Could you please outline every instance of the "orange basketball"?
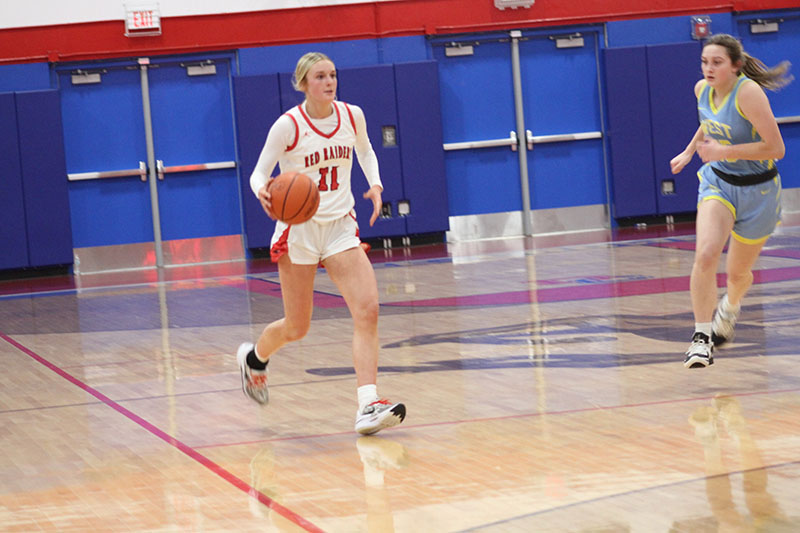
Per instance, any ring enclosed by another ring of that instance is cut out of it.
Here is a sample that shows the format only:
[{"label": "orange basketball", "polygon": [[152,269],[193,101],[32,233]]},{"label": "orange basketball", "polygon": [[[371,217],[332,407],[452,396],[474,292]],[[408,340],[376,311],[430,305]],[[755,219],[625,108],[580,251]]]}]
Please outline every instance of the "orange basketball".
[{"label": "orange basketball", "polygon": [[317,210],[320,200],[318,188],[312,179],[307,175],[297,172],[285,172],[276,177],[271,183],[269,187],[273,212],[278,219],[288,224],[299,224],[307,221],[313,217]]}]

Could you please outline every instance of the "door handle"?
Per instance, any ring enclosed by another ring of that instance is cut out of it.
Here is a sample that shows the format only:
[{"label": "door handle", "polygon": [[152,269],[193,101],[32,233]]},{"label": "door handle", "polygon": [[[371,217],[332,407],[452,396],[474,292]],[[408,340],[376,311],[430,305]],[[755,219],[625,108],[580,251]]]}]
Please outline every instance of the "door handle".
[{"label": "door handle", "polygon": [[162,160],[157,160],[157,166],[156,164],[157,170],[157,176],[158,180],[163,180],[164,178],[164,165]]},{"label": "door handle", "polygon": [[76,181],[113,178],[139,176],[143,182],[147,180],[147,170],[146,163],[142,161],[139,161],[139,169],[130,169],[107,171],[102,171],[75,173],[68,173],[67,175],[68,181]]},{"label": "door handle", "polygon": [[163,175],[167,173],[172,173],[189,172],[205,170],[214,170],[232,168],[236,168],[236,161],[224,161],[204,163],[170,166],[164,166],[162,160],[157,161],[159,175],[159,179],[163,179]]}]

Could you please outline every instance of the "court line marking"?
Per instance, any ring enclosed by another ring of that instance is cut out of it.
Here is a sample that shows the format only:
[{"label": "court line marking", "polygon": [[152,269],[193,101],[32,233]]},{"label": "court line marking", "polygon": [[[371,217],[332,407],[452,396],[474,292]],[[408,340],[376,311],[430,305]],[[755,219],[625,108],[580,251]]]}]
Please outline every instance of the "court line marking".
[{"label": "court line marking", "polygon": [[[498,305],[513,305],[529,303],[544,303],[583,300],[613,298],[689,291],[690,275],[617,282],[573,285],[559,287],[533,288],[525,290],[431,298],[415,300],[404,300],[382,303],[380,307],[460,307]],[[800,279],[800,267],[793,266],[753,270],[753,285]],[[717,273],[717,284],[720,288],[725,285],[727,278],[726,273]]]},{"label": "court line marking", "polygon": [[[160,281],[156,280],[140,281],[129,283],[121,283],[83,287],[68,287],[41,291],[33,290],[21,292],[4,292],[18,280],[13,280],[8,282],[0,281],[0,301],[10,299],[80,293],[107,290],[164,285],[165,286],[199,280],[213,281],[220,280],[231,280],[277,278],[277,271],[268,270],[263,272],[204,276],[182,279]],[[372,262],[374,268],[387,268],[424,263],[444,259],[462,261],[472,261],[493,258],[499,259],[521,257],[548,249],[559,248],[569,248],[593,246],[608,246],[616,243],[637,244],[647,245],[668,239],[673,239],[677,236],[660,237],[618,241],[606,240],[595,242],[556,246],[538,249],[508,250],[473,254],[455,257],[446,251],[439,256],[434,257],[406,258],[385,261],[379,260]],[[35,281],[35,277],[20,281]]]},{"label": "court line marking", "polygon": [[307,531],[316,533],[324,532],[311,522],[276,502],[210,459],[200,453],[195,449],[178,440],[89,385],[83,382],[0,331],[0,338],[24,353],[36,361],[82,390],[98,399],[104,404],[130,420],[161,440],[174,447],[207,469],[243,492],[247,494]]},{"label": "court line marking", "polygon": [[628,496],[636,494],[694,483],[705,480],[714,479],[753,472],[770,470],[795,465],[800,465],[800,460],[761,466],[756,468],[731,471],[726,473],[716,474],[708,476],[697,477],[646,487],[600,496],[536,511],[497,521],[473,526],[467,529],[459,530],[461,532],[474,531],[489,527],[512,523],[515,521],[559,511],[586,504],[590,504],[615,498]]},{"label": "court line marking", "polygon": [[[440,261],[444,259],[453,262],[474,262],[493,259],[519,258],[553,249],[566,249],[603,246],[647,246],[686,251],[694,251],[694,240],[684,240],[694,235],[675,235],[661,237],[623,240],[605,240],[597,242],[569,244],[540,248],[516,250],[494,251],[461,256],[455,256],[445,251],[442,256],[371,261],[374,269],[391,268]],[[3,293],[4,285],[10,284],[0,282],[0,301],[24,298],[84,293],[108,290],[118,290],[127,288],[167,286],[201,280],[206,281],[220,281],[222,286],[231,281],[245,282],[252,280],[275,282],[267,278],[277,278],[277,272],[266,271],[258,273],[216,275],[175,280],[151,281],[56,289],[40,291],[12,292]],[[784,247],[768,248],[761,252],[763,256],[795,259],[800,258],[799,254]],[[785,233],[780,236],[793,237],[792,233]]]},{"label": "court line marking", "polygon": [[[382,434],[416,429],[489,422],[549,416],[576,414],[598,411],[610,411],[620,409],[647,407],[660,405],[709,401],[714,399],[716,395],[711,396],[682,398],[605,406],[594,406],[552,411],[521,413],[499,416],[434,422],[421,424],[407,424],[384,430]],[[351,433],[342,431],[322,434],[299,435],[226,443],[218,443],[194,446],[199,449],[258,444],[273,442],[333,437]],[[800,387],[787,389],[738,393],[727,395],[733,397],[745,397],[766,395],[795,393],[800,392]]]}]

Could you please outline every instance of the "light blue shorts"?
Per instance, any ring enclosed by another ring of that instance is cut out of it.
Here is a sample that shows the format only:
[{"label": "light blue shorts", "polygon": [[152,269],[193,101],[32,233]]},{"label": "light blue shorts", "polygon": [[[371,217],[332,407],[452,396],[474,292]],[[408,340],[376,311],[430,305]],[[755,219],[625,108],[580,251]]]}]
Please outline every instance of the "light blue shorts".
[{"label": "light blue shorts", "polygon": [[717,176],[707,163],[698,170],[698,177],[700,181],[698,192],[698,206],[705,201],[714,199],[720,201],[730,210],[734,217],[733,237],[739,241],[748,244],[757,244],[766,240],[774,231],[781,218],[781,185],[780,174],[768,181],[756,185],[742,186],[736,186],[728,183]]}]

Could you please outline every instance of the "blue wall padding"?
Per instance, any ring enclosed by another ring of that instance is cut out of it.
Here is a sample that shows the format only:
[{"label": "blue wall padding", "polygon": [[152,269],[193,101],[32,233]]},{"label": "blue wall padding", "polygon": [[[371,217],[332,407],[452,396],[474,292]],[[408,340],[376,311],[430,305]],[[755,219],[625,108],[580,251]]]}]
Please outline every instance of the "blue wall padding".
[{"label": "blue wall padding", "polygon": [[51,88],[50,70],[47,62],[40,63],[31,63],[4,65],[0,67],[0,92],[42,90]]},{"label": "blue wall padding", "polygon": [[[653,160],[658,214],[671,214],[694,211],[696,207],[698,181],[696,173],[702,163],[697,155],[677,176],[671,173],[669,161],[684,149],[698,128],[697,101],[694,95],[694,85],[702,76],[700,68],[701,45],[697,42],[647,46],[647,55],[653,154]],[[674,180],[674,194],[662,194],[662,183],[666,180]]]},{"label": "blue wall padding", "polygon": [[[383,188],[382,201],[392,205],[392,216],[376,220],[374,226],[370,227],[369,221],[373,211],[372,203],[361,196],[368,190],[368,183],[358,163],[354,162],[351,178],[359,228],[361,236],[366,238],[380,236],[401,236],[406,234],[405,220],[397,215],[397,202],[405,197],[403,186],[403,170],[401,166],[400,146],[383,147],[382,138],[382,126],[398,126],[394,70],[392,65],[379,65],[373,67],[338,69],[339,83],[339,95],[342,101],[359,106],[364,111],[367,123],[368,135],[378,160]],[[342,119],[349,120],[349,116]]]},{"label": "blue wall padding", "polygon": [[304,93],[295,89],[292,84],[292,78],[293,74],[290,72],[283,72],[278,74],[279,89],[280,95],[280,108],[281,112],[285,112],[303,102],[305,97]]},{"label": "blue wall padding", "polygon": [[67,175],[65,159],[59,92],[52,90],[17,93],[16,98],[21,165],[24,188],[25,209],[29,251],[29,263],[32,267],[69,264],[73,263],[73,248],[67,187]]},{"label": "blue wall padding", "polygon": [[[606,23],[606,29],[609,47],[623,47],[687,42],[691,40],[692,28],[691,16],[677,16],[675,17],[666,17],[610,21]],[[730,13],[721,13],[717,14],[704,14],[711,19],[711,33],[731,33],[735,30]]]},{"label": "blue wall padding", "polygon": [[[247,248],[268,248],[275,224],[266,214],[250,188],[249,180],[265,142],[269,128],[281,114],[281,100],[277,74],[251,76],[236,76],[233,80],[241,188],[245,242]],[[278,166],[272,174],[277,174]]]},{"label": "blue wall padding", "polygon": [[380,39],[376,41],[378,52],[378,59],[380,63],[390,63],[413,62],[427,60],[431,59],[430,50],[426,37],[422,35],[417,36],[399,37]]},{"label": "blue wall padding", "polygon": [[18,138],[16,105],[14,93],[1,93],[0,98],[0,168],[2,168],[2,179],[0,179],[0,250],[0,269],[20,268],[28,266],[28,250],[23,197],[23,191]]},{"label": "blue wall padding", "polygon": [[395,65],[395,72],[399,126],[398,133],[401,151],[405,197],[410,203],[410,213],[406,219],[407,233],[414,234],[445,231],[449,229],[449,213],[447,189],[445,174],[439,94],[438,64],[434,60],[423,62],[401,63]]},{"label": "blue wall padding", "polygon": [[[294,72],[298,59],[307,52],[321,52],[330,57],[338,69],[352,67],[373,65],[381,62],[378,41],[371,39],[361,39],[348,41],[322,42],[250,48],[243,48],[238,51],[240,68],[239,75],[251,75],[289,72]],[[409,54],[419,49],[412,39],[407,41],[398,47]],[[393,54],[404,53],[397,50],[398,46],[392,47]]]},{"label": "blue wall padding", "polygon": [[653,215],[657,210],[653,163],[653,152],[651,136],[650,101],[647,73],[647,58],[645,45],[636,47],[612,48],[604,50],[608,116],[608,141],[612,182],[612,217],[617,218]]}]

